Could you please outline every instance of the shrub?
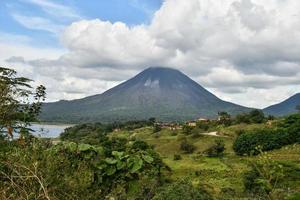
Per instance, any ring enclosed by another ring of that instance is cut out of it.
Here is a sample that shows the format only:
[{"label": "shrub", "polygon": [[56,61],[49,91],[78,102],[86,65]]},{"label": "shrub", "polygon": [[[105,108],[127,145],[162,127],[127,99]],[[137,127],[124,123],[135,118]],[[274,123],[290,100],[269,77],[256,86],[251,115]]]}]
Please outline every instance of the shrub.
[{"label": "shrub", "polygon": [[250,122],[255,123],[261,123],[265,121],[265,117],[263,111],[255,109],[253,110],[249,113]]},{"label": "shrub", "polygon": [[[289,179],[290,173],[284,173],[284,168],[285,168],[282,164],[275,161],[265,152],[261,152],[255,161],[251,161],[250,170],[244,174],[243,180],[246,193],[247,192],[252,193],[257,196],[268,197],[267,199],[284,199],[284,194],[286,191],[281,190],[288,187],[281,185],[284,180]],[[278,187],[282,188],[278,191]]]},{"label": "shrub", "polygon": [[177,154],[174,154],[174,158],[173,159],[174,161],[179,160],[183,159],[182,158],[181,155]]},{"label": "shrub", "polygon": [[247,154],[247,155],[254,154],[254,155],[259,153],[256,148],[260,147],[262,151],[267,151],[280,148],[285,145],[293,144],[296,143],[300,143],[300,114],[295,114],[289,116],[284,119],[278,124],[276,128],[269,128],[257,129],[246,132],[238,136],[233,145],[233,149],[238,155],[242,155]]},{"label": "shrub", "polygon": [[199,121],[201,122],[197,122],[197,127],[202,130],[204,131],[208,131],[209,127],[210,129],[210,124],[209,123],[211,122],[205,121]]},{"label": "shrub", "polygon": [[186,141],[188,140],[183,140],[185,141],[182,141],[180,145],[180,149],[186,153],[190,154],[194,152],[196,148],[194,145],[188,142]]},{"label": "shrub", "polygon": [[208,200],[212,199],[211,195],[205,190],[201,188],[195,188],[192,184],[188,179],[183,179],[185,180],[180,180],[162,188],[160,192],[159,192],[154,196],[153,200],[183,200],[181,199],[188,200]]},{"label": "shrub", "polygon": [[245,191],[252,193],[258,193],[260,194],[265,192],[266,188],[264,187],[263,186],[262,182],[257,181],[257,180],[262,178],[258,171],[256,169],[252,168],[252,169],[244,173],[243,181],[244,185]]},{"label": "shrub", "polygon": [[182,132],[182,133],[186,135],[190,135],[192,132],[193,128],[191,126],[187,125],[183,125]]},{"label": "shrub", "polygon": [[217,139],[219,140],[215,140],[215,144],[214,144],[206,150],[203,152],[209,157],[217,157],[222,156],[225,149],[225,145],[223,140]]},{"label": "shrub", "polygon": [[248,123],[246,124],[255,123],[263,123],[266,119],[265,115],[264,114],[261,110],[253,109],[255,110],[253,110],[248,113],[238,114],[235,118],[235,123],[239,124],[240,123]]},{"label": "shrub", "polygon": [[284,119],[279,125],[279,127],[286,129],[286,130],[290,136],[290,143],[300,143],[300,114],[293,114]]},{"label": "shrub", "polygon": [[145,142],[141,140],[136,140],[138,141],[134,141],[134,143],[132,145],[132,149],[139,150],[145,150],[150,148],[150,146]]},{"label": "shrub", "polygon": [[285,131],[281,129],[269,129],[263,128],[265,129],[258,129],[247,132],[238,136],[236,140],[234,141],[233,148],[235,152],[239,155],[257,155],[259,152],[256,147],[260,147],[262,151],[267,151],[280,148],[284,145],[290,144],[289,143],[289,134]]}]

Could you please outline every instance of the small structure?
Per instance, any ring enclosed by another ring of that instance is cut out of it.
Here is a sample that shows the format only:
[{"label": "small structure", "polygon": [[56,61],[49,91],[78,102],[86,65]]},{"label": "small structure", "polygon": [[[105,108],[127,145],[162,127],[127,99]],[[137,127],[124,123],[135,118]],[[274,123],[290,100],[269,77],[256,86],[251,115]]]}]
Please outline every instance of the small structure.
[{"label": "small structure", "polygon": [[157,125],[164,129],[174,130],[178,130],[183,128],[182,127],[180,124],[176,123],[172,123],[160,122],[156,122],[155,125]]},{"label": "small structure", "polygon": [[196,127],[197,125],[196,121],[190,121],[186,123],[188,124],[187,125],[191,127]]},{"label": "small structure", "polygon": [[196,121],[203,122],[205,122],[210,121],[208,119],[204,118],[200,118]]}]

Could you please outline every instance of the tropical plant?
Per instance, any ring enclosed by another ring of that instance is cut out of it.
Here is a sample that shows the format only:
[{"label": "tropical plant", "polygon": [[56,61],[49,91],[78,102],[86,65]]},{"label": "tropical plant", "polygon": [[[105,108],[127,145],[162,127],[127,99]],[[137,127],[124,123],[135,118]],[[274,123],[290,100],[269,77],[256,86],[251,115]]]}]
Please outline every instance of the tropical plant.
[{"label": "tropical plant", "polygon": [[20,138],[26,137],[24,136],[29,133],[28,127],[32,121],[36,121],[41,109],[41,102],[45,100],[45,87],[41,85],[37,87],[34,92],[30,84],[31,80],[26,78],[17,76],[17,72],[12,69],[0,67],[0,132],[5,134],[8,136],[13,137],[13,133],[16,132],[20,134]]}]

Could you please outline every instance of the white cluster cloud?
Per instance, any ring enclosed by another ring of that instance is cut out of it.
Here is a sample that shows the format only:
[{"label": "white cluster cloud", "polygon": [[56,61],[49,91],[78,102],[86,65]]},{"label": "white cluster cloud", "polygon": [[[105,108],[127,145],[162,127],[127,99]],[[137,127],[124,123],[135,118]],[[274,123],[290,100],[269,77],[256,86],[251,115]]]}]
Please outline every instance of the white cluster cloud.
[{"label": "white cluster cloud", "polygon": [[[79,98],[93,93],[98,93],[120,82],[129,78],[136,73],[150,66],[167,66],[179,69],[189,75],[199,83],[223,98],[248,106],[263,107],[284,99],[296,92],[300,92],[300,0],[224,0],[220,1],[212,0],[165,0],[162,6],[154,15],[150,24],[144,25],[128,26],[121,22],[112,23],[98,19],[77,21],[67,27],[61,36],[61,40],[68,51],[56,58],[42,57],[38,59],[33,59],[20,54],[7,59],[7,62],[21,63],[31,66],[32,70],[43,78],[47,77],[47,85],[54,88],[50,92],[50,100],[65,98]],[[24,60],[17,56],[24,56]],[[61,85],[56,84],[59,79]]]}]

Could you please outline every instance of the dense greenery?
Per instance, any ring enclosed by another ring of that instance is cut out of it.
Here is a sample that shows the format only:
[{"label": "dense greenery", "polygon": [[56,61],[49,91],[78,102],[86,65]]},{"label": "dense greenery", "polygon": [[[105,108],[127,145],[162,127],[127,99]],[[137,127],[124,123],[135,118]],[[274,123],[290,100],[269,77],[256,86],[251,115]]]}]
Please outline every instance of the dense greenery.
[{"label": "dense greenery", "polygon": [[107,139],[107,134],[114,131],[114,130],[118,131],[119,130],[132,130],[143,127],[148,126],[153,126],[155,122],[155,118],[150,118],[149,120],[139,121],[120,122],[110,123],[102,124],[104,123],[93,123],[81,124],[65,129],[63,133],[59,137],[64,141],[68,140],[69,141],[77,142],[81,142],[89,144],[99,144],[103,142],[103,141]]},{"label": "dense greenery", "polygon": [[[157,187],[163,182],[162,175],[163,171],[166,167],[163,163],[158,154],[149,147],[144,145],[142,149],[138,148],[142,145],[135,145],[135,143],[125,143],[123,147],[118,146],[118,149],[122,149],[125,151],[115,151],[115,149],[110,149],[111,153],[107,155],[106,147],[100,145],[94,146],[82,143],[78,144],[73,142],[65,142],[54,145],[34,139],[29,143],[22,147],[7,141],[7,149],[1,152],[1,163],[0,168],[2,174],[0,184],[0,190],[5,192],[4,197],[9,198],[13,197],[17,199],[32,195],[32,199],[105,199],[105,195],[117,198],[125,198],[128,193],[136,196],[146,194],[150,197],[154,195],[153,187]],[[37,196],[42,194],[43,198]]]},{"label": "dense greenery", "polygon": [[277,127],[273,128],[267,128],[251,130],[243,133],[238,136],[233,145],[234,151],[239,155],[245,155],[245,154],[249,155],[253,154],[254,155],[260,153],[257,149],[258,147],[262,149],[262,151],[267,151],[280,148],[286,145],[295,143],[300,142],[299,138],[300,138],[300,114],[296,114],[288,117],[281,122]]}]

